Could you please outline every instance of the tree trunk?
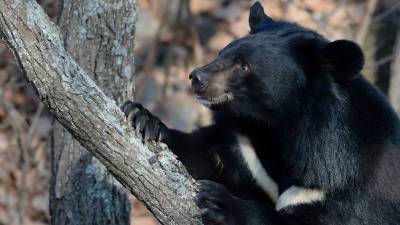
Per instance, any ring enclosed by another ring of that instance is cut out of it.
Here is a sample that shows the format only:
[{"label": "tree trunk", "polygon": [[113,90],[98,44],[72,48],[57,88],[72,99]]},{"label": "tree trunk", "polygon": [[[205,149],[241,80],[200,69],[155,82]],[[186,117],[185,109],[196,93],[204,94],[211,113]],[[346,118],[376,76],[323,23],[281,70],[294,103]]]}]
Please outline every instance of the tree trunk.
[{"label": "tree trunk", "polygon": [[[65,0],[60,2],[59,23],[64,42],[64,46],[73,58],[88,74],[105,93],[109,97],[121,104],[124,99],[132,99],[132,94],[134,67],[134,38],[136,14],[136,5],[135,0]],[[61,124],[55,121],[50,147],[51,156],[50,207],[51,225],[64,225],[68,224],[79,225],[130,225],[130,204],[126,193],[119,184],[108,172],[104,166],[80,145]]]},{"label": "tree trunk", "polygon": [[196,184],[183,166],[166,146],[153,144],[145,145],[128,124],[118,106],[100,90],[87,74],[72,58],[64,49],[58,28],[52,24],[39,5],[34,0],[0,0],[0,34],[17,61],[28,80],[38,92],[39,97],[58,121],[91,153],[104,164],[107,169],[116,178],[133,194],[143,201],[161,223],[166,225],[173,224],[183,225],[202,224],[199,215],[199,209],[196,205],[193,197],[196,191]]}]

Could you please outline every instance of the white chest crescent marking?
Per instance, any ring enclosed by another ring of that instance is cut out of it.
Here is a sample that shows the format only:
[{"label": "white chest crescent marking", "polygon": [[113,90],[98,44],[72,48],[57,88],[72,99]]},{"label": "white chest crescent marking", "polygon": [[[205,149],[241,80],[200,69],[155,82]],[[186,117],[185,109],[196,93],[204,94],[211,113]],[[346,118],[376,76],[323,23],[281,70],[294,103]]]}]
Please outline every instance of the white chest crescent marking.
[{"label": "white chest crescent marking", "polygon": [[238,144],[242,156],[247,166],[254,178],[258,185],[276,202],[278,199],[279,192],[278,191],[278,186],[273,179],[269,176],[267,172],[262,165],[257,155],[248,138],[242,135],[237,135]]},{"label": "white chest crescent marking", "polygon": [[289,206],[293,206],[295,205],[311,203],[321,201],[323,201],[325,197],[325,192],[322,191],[317,189],[312,189],[301,187],[296,186],[292,186],[286,190],[280,195],[278,200],[276,204],[276,210],[279,210]]},{"label": "white chest crescent marking", "polygon": [[258,185],[276,202],[276,210],[279,210],[289,206],[291,206],[316,202],[324,200],[325,196],[325,192],[317,189],[312,189],[301,187],[296,186],[292,186],[279,195],[278,185],[276,183],[268,174],[261,163],[257,155],[248,138],[242,135],[237,135],[238,144],[242,156],[247,166]]}]

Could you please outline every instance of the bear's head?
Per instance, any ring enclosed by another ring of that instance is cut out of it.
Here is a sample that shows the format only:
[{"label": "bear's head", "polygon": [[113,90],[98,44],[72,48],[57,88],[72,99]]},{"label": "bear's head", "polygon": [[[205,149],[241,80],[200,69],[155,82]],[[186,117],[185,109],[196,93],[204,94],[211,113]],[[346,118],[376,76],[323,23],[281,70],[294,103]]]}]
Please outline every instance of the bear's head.
[{"label": "bear's head", "polygon": [[342,40],[330,42],[316,32],[302,27],[296,24],[280,21],[275,21],[266,15],[261,4],[257,2],[250,9],[249,23],[251,30],[249,35],[234,41],[221,50],[217,58],[208,64],[194,70],[189,77],[192,83],[192,90],[199,101],[205,105],[215,110],[230,112],[243,116],[251,116],[260,119],[267,117],[271,118],[284,116],[289,113],[296,113],[302,106],[314,84],[319,83],[320,87],[326,87],[328,90],[330,86],[343,85],[358,77],[363,65],[363,54],[358,45],[350,41]]}]

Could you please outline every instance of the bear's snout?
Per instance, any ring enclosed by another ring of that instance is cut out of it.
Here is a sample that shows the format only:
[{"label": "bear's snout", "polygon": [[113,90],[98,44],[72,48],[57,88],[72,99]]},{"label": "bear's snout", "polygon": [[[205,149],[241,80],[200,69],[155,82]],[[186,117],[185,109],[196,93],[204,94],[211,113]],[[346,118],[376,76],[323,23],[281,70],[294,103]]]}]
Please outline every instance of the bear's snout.
[{"label": "bear's snout", "polygon": [[194,93],[198,94],[204,92],[207,86],[207,74],[199,69],[194,69],[189,76],[189,78],[191,81],[192,89]]}]

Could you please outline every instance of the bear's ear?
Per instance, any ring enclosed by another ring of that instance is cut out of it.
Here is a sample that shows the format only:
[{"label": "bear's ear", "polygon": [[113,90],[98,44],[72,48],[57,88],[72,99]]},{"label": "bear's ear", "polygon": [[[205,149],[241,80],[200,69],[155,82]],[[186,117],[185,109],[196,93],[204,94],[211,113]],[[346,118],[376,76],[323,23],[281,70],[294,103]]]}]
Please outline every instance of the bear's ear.
[{"label": "bear's ear", "polygon": [[260,30],[268,25],[268,23],[273,22],[273,20],[264,13],[264,10],[260,2],[257,1],[257,2],[252,5],[250,9],[249,21],[250,29],[251,29],[250,33],[253,34]]},{"label": "bear's ear", "polygon": [[336,80],[341,81],[345,81],[353,79],[358,76],[363,67],[364,63],[364,56],[362,51],[360,47],[355,43],[350,41],[344,40],[338,40],[329,43],[325,45],[319,50],[318,55],[318,60],[320,68],[324,71],[326,71],[332,74]]}]

